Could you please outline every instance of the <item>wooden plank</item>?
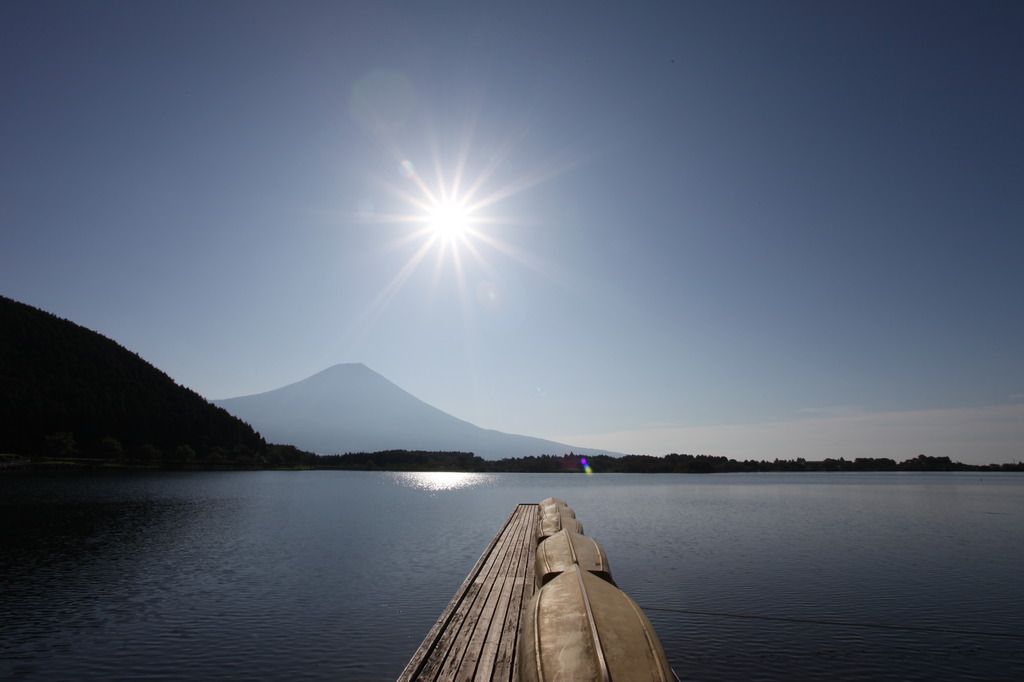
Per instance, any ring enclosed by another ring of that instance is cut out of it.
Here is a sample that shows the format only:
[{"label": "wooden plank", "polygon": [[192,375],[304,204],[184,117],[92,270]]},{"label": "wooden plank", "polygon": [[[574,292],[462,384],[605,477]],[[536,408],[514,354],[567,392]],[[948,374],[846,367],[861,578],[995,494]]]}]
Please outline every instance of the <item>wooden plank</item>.
[{"label": "wooden plank", "polygon": [[[500,584],[514,553],[515,546],[514,539],[523,529],[523,515],[518,508],[513,514],[515,519],[508,532],[503,534],[480,580],[482,587],[474,602],[468,606],[468,613],[466,622],[470,626],[465,628],[455,640],[444,666],[441,671],[440,679],[467,680],[476,679],[476,667],[487,631],[491,624],[496,612],[501,594]],[[482,676],[478,679],[490,679]]]},{"label": "wooden plank", "polygon": [[540,513],[529,516],[530,528],[521,538],[523,557],[523,571],[517,579],[519,582],[513,592],[509,607],[509,618],[499,646],[493,673],[493,680],[517,680],[517,649],[523,614],[533,596],[535,590],[534,573],[534,563],[536,552],[536,538],[539,533]]},{"label": "wooden plank", "polygon": [[[440,670],[439,679],[450,680],[472,679],[476,659],[470,646],[479,646],[476,637],[481,625],[486,625],[493,610],[493,602],[494,586],[499,574],[501,564],[507,551],[509,535],[504,535],[496,547],[477,582],[481,588],[471,603],[464,602],[462,608],[467,612],[462,628],[453,639],[444,662]],[[518,522],[512,524],[512,533],[517,528]],[[462,672],[464,660],[467,672]],[[468,652],[469,660],[464,659]]]},{"label": "wooden plank", "polygon": [[423,641],[400,676],[398,681],[420,679],[419,675],[427,658],[433,653],[439,640],[449,626],[451,621],[456,614],[457,608],[470,590],[479,589],[479,586],[474,587],[476,577],[488,559],[494,547],[513,519],[514,513],[487,547],[440,616]]},{"label": "wooden plank", "polygon": [[[515,551],[516,557],[502,584],[501,613],[500,620],[496,619],[489,630],[483,647],[482,662],[486,661],[489,676],[500,669],[499,658],[504,646],[506,655],[505,660],[514,659],[514,651],[508,651],[509,647],[514,650],[517,639],[522,593],[527,574],[532,574],[532,562],[527,561],[530,555],[529,550],[533,544],[532,537],[536,531],[535,516],[523,519],[530,527],[517,537]],[[499,672],[496,677],[507,677],[510,672],[503,675]]]},{"label": "wooden plank", "polygon": [[511,680],[519,632],[518,628],[524,603],[522,597],[524,590],[533,588],[533,565],[536,547],[536,535],[538,531],[539,515],[537,508],[523,509],[522,528],[512,539],[512,560],[504,572],[499,601],[499,609],[485,637],[477,679],[502,680]]},{"label": "wooden plank", "polygon": [[[520,568],[521,553],[519,543],[514,541],[522,535],[527,522],[521,513],[514,532],[508,535],[503,550],[503,556],[495,562],[497,568],[490,591],[483,606],[478,623],[467,644],[466,654],[455,679],[462,680],[474,679],[481,680],[490,680],[500,635],[506,624],[515,571]],[[489,641],[494,645],[489,647]]]},{"label": "wooden plank", "polygon": [[[509,558],[509,550],[512,545],[511,540],[521,532],[523,527],[521,510],[513,515],[513,522],[506,527],[476,581],[481,586],[472,601],[463,600],[462,608],[466,615],[461,628],[451,639],[444,662],[435,679],[443,680],[474,679],[477,650],[481,645],[481,639],[478,633],[488,627],[493,614],[494,600],[498,594],[495,590],[495,586]],[[430,665],[424,668],[424,679],[432,679]]]},{"label": "wooden plank", "polygon": [[539,507],[535,504],[520,504],[516,508],[485,550],[430,631],[399,678],[400,682],[415,680],[479,680],[511,682],[515,671],[515,654],[522,611],[533,593],[533,564],[539,527]]},{"label": "wooden plank", "polygon": [[538,515],[530,515],[524,520],[529,526],[517,538],[516,556],[512,567],[504,578],[500,603],[501,614],[497,614],[486,635],[478,668],[480,678],[492,680],[511,680],[519,632],[519,623],[523,607],[523,597],[525,589],[533,590],[533,561]]}]

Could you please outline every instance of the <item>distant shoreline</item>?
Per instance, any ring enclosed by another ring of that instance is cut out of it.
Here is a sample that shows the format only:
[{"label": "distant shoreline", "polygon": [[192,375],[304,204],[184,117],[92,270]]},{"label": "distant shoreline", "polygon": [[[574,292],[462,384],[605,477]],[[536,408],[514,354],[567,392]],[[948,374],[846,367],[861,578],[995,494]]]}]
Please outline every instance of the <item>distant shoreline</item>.
[{"label": "distant shoreline", "polygon": [[350,453],[342,455],[318,455],[289,449],[289,461],[267,458],[250,463],[196,461],[152,462],[90,457],[25,457],[14,455],[0,455],[0,474],[47,471],[58,472],[177,471],[328,470],[418,472],[601,474],[606,473],[675,473],[682,474],[800,472],[942,472],[971,471],[995,473],[1024,471],[1024,463],[973,465],[953,461],[947,457],[930,457],[923,455],[898,463],[894,460],[865,458],[812,461],[803,460],[745,461],[741,462],[723,457],[672,454],[659,457],[642,455],[581,457],[572,453],[560,456],[546,455],[488,461],[471,453],[394,450],[369,453]]}]

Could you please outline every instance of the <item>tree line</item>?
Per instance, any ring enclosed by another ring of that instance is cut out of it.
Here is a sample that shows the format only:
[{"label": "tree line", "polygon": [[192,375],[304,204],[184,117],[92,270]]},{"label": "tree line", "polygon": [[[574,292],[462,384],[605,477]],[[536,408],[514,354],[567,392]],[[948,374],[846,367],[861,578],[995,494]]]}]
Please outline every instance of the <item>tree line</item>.
[{"label": "tree line", "polygon": [[[888,458],[825,459],[816,461],[799,458],[791,460],[751,460],[739,461],[721,456],[670,454],[661,457],[642,455],[611,456],[601,455],[586,457],[574,454],[528,456],[488,461],[470,452],[397,450],[321,455],[303,451],[293,446],[270,444],[255,464],[268,468],[292,468],[334,470],[507,473],[588,473],[639,473],[673,473],[690,474],[758,472],[840,472],[929,471],[1024,471],[1023,463],[980,465],[971,465],[953,461],[948,456],[934,457],[922,454],[901,462]],[[189,465],[201,468],[202,460],[191,460]]]},{"label": "tree line", "polygon": [[341,455],[320,456],[306,453],[301,465],[310,468],[364,470],[549,473],[679,473],[692,474],[754,472],[907,471],[1024,471],[1024,463],[972,465],[952,461],[948,456],[933,457],[922,454],[900,462],[887,458],[826,459],[817,461],[803,459],[762,461],[749,460],[739,461],[721,456],[670,454],[661,457],[642,455],[611,456],[607,455],[582,456],[574,454],[529,456],[496,460],[486,460],[472,453],[460,452],[434,452],[394,450],[372,453],[352,453]]},{"label": "tree line", "polygon": [[31,460],[36,468],[143,467],[206,469],[241,468],[438,472],[521,473],[662,473],[695,474],[757,472],[1014,471],[1024,471],[1024,463],[972,465],[954,461],[947,456],[935,457],[922,454],[900,462],[890,458],[871,458],[808,460],[801,458],[790,460],[735,460],[720,456],[697,455],[672,453],[661,457],[642,455],[611,456],[607,455],[581,456],[572,453],[486,460],[470,452],[398,450],[322,455],[304,451],[292,445],[267,444],[257,450],[239,446],[231,449],[218,446],[199,451],[186,444],[165,450],[146,444],[133,450],[126,449],[116,438],[102,438],[88,451],[77,450],[72,434],[58,433],[47,437],[44,453]]}]

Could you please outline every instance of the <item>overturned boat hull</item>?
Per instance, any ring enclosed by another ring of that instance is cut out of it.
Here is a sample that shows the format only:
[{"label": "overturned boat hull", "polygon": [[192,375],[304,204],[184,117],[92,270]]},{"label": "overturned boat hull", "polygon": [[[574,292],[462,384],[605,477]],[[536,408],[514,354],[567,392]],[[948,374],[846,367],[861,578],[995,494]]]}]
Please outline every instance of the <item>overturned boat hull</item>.
[{"label": "overturned boat hull", "polygon": [[595,540],[567,529],[564,529],[542,541],[538,547],[535,562],[536,585],[542,586],[558,575],[575,565],[609,582],[614,583],[605,551]]},{"label": "overturned boat hull", "polygon": [[527,610],[519,645],[519,674],[521,682],[576,681],[655,681],[670,682],[676,679],[653,628],[638,605],[614,585],[575,565],[553,578],[536,593]]},{"label": "overturned boat hull", "polygon": [[583,536],[584,532],[582,524],[575,518],[575,511],[559,500],[550,497],[541,504],[541,523],[539,541],[552,536],[565,529]]}]

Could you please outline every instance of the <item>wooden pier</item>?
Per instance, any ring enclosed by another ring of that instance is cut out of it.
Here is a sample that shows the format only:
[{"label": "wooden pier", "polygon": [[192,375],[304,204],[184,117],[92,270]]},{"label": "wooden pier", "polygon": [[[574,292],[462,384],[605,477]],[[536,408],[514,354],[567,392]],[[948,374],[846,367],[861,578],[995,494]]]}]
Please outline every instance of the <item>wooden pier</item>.
[{"label": "wooden pier", "polygon": [[463,680],[511,682],[516,679],[516,655],[522,615],[534,594],[534,564],[540,529],[540,513],[538,504],[519,504],[486,549],[422,643],[399,678],[399,682],[418,680],[440,681]]}]

